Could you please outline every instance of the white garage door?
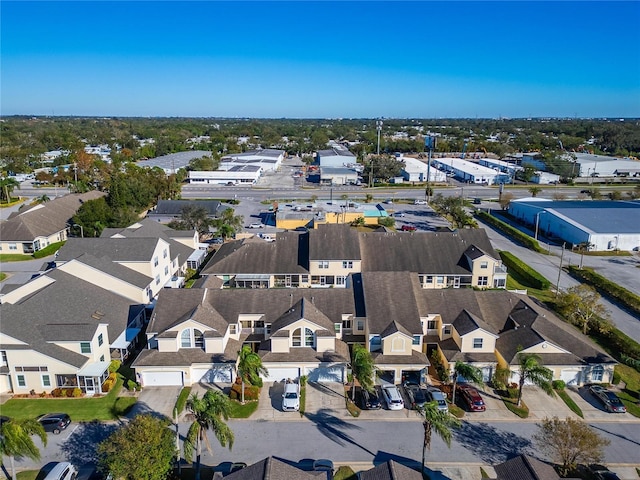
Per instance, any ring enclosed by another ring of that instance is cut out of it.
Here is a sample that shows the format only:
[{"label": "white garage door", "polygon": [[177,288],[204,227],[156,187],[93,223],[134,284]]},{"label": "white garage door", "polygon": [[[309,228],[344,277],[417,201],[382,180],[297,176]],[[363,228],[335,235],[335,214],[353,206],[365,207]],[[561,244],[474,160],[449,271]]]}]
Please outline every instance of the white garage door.
[{"label": "white garage door", "polygon": [[[519,373],[515,372],[512,372],[512,375],[509,380],[509,383],[514,383],[519,384],[520,377]],[[534,383],[528,378],[526,378],[524,384],[525,385],[534,385]]]},{"label": "white garage door", "polygon": [[561,373],[561,380],[563,380],[566,384],[567,385],[576,385],[579,383],[580,377],[580,371],[578,370],[562,370]]},{"label": "white garage door", "polygon": [[196,383],[200,382],[207,383],[231,383],[232,379],[232,372],[231,367],[227,366],[222,367],[216,367],[208,369],[204,368],[196,369],[193,370],[192,383]]},{"label": "white garage door", "polygon": [[308,380],[313,382],[317,382],[321,383],[326,382],[338,382],[342,383],[343,379],[344,369],[340,366],[335,366],[331,367],[320,367],[312,369],[307,369]]},{"label": "white garage door", "polygon": [[183,385],[182,371],[172,372],[166,371],[168,372],[142,372],[142,382],[144,387],[157,386],[179,386]]},{"label": "white garage door", "polygon": [[269,376],[262,376],[263,380],[267,381],[278,382],[289,379],[296,380],[299,376],[299,368],[295,367],[290,367],[284,368],[281,367],[277,368],[268,368]]}]

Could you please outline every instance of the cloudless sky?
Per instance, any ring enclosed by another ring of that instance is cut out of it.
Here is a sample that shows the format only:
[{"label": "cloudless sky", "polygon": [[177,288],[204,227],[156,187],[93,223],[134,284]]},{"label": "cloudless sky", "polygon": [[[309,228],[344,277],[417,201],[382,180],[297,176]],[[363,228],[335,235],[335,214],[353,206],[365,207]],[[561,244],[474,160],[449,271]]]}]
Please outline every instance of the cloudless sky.
[{"label": "cloudless sky", "polygon": [[0,114],[118,116],[276,117],[640,117],[640,1],[555,1],[439,2],[418,1],[288,2],[281,1],[185,2],[153,1],[72,2],[1,1]]}]

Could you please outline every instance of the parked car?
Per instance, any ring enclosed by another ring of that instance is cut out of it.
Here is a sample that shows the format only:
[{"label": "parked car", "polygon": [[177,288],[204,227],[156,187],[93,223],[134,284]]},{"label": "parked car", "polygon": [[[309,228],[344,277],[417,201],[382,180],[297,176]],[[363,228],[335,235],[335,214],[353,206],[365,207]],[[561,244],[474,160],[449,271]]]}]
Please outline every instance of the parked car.
[{"label": "parked car", "polygon": [[456,389],[460,399],[462,403],[464,403],[468,410],[471,411],[481,412],[486,410],[486,406],[482,398],[478,392],[477,389],[470,385],[464,384],[458,384]]},{"label": "parked car", "polygon": [[596,466],[597,467],[591,466],[591,472],[595,480],[620,480],[620,477],[615,473],[611,471],[600,465]]},{"label": "parked car", "polygon": [[332,461],[327,459],[318,459],[313,462],[313,471],[328,471],[333,472],[334,468],[334,465]]},{"label": "parked car", "polygon": [[55,434],[59,434],[63,430],[67,428],[71,422],[69,415],[64,413],[53,413],[40,416],[37,420],[41,423],[44,428],[45,432],[51,432]]},{"label": "parked car", "polygon": [[257,229],[262,228],[265,226],[261,223],[251,223],[248,228],[253,229]]},{"label": "parked car", "polygon": [[385,199],[383,203],[388,204],[393,204],[393,199],[387,198],[389,199]]},{"label": "parked car", "polygon": [[425,392],[419,385],[412,383],[405,383],[404,387],[409,401],[413,409],[417,409],[423,407],[427,401],[426,397]]},{"label": "parked car", "polygon": [[437,406],[438,410],[448,411],[448,407],[444,393],[436,387],[431,386],[427,388],[427,397],[430,402],[433,401],[437,402]]},{"label": "parked car", "polygon": [[61,462],[56,464],[55,464],[52,470],[50,470],[44,480],[73,480],[77,478],[78,472],[76,468],[72,464],[68,462]]},{"label": "parked car", "polygon": [[286,382],[283,395],[282,410],[285,411],[299,411],[300,406],[299,389],[299,385],[295,383],[291,382]]},{"label": "parked car", "polygon": [[412,225],[404,225],[401,227],[401,231],[407,231],[412,232],[417,230],[417,227],[416,227]]},{"label": "parked car", "polygon": [[414,205],[427,205],[427,201],[425,200],[421,200],[417,199],[414,201]]},{"label": "parked car", "polygon": [[404,402],[397,387],[393,385],[386,385],[382,387],[382,394],[389,410],[402,410],[404,407]]},{"label": "parked car", "polygon": [[606,410],[612,413],[625,413],[627,409],[615,393],[599,385],[591,385],[588,390],[602,403]]},{"label": "parked car", "polygon": [[395,217],[404,217],[407,215],[403,212],[396,212],[392,215]]},{"label": "parked car", "polygon": [[370,410],[379,409],[382,407],[382,403],[380,397],[379,391],[374,388],[373,392],[369,392],[363,389],[360,389],[357,399],[359,403],[360,408],[364,410]]},{"label": "parked car", "polygon": [[247,467],[247,464],[244,462],[235,462],[233,463],[232,463],[229,469],[229,473],[232,473],[243,469]]}]

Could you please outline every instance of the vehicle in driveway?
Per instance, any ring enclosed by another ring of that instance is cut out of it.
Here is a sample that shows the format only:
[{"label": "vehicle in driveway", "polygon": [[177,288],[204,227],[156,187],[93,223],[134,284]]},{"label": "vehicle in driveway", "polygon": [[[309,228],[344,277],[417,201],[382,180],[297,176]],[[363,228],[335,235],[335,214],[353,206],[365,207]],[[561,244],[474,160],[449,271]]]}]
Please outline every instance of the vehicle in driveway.
[{"label": "vehicle in driveway", "polygon": [[427,399],[432,402],[436,401],[438,410],[448,411],[448,407],[444,393],[440,390],[433,386],[429,386],[431,387],[427,387]]},{"label": "vehicle in driveway", "polygon": [[71,422],[69,415],[64,413],[52,413],[50,414],[42,415],[37,419],[41,424],[46,432],[51,432],[55,434],[59,434],[63,430],[67,428]]},{"label": "vehicle in driveway", "polygon": [[425,200],[421,200],[417,199],[414,201],[414,205],[427,205],[427,201]]},{"label": "vehicle in driveway", "polygon": [[78,472],[76,468],[71,463],[67,462],[58,462],[50,471],[44,479],[45,480],[73,480],[77,478]]},{"label": "vehicle in driveway", "polygon": [[464,384],[458,384],[456,390],[460,400],[465,406],[469,411],[476,412],[482,412],[486,410],[486,406],[482,398],[478,392],[477,389],[470,385]]},{"label": "vehicle in driveway", "polygon": [[265,226],[261,223],[251,223],[248,228],[253,229],[259,229],[264,227]]},{"label": "vehicle in driveway", "polygon": [[404,407],[404,402],[397,387],[393,385],[386,385],[382,387],[382,394],[388,409],[391,410],[402,410]]},{"label": "vehicle in driveway", "polygon": [[382,406],[379,390],[374,388],[373,392],[369,392],[361,388],[357,396],[358,404],[362,410],[371,410],[380,409]]},{"label": "vehicle in driveway", "polygon": [[423,407],[427,401],[426,397],[425,392],[418,384],[412,383],[405,383],[404,388],[408,399],[413,409],[418,409]]},{"label": "vehicle in driveway", "polygon": [[287,382],[284,389],[282,405],[282,411],[299,411],[300,405],[299,384],[291,382]]},{"label": "vehicle in driveway", "polygon": [[313,462],[313,471],[318,471],[333,472],[334,468],[334,465],[332,461],[327,459],[318,459]]},{"label": "vehicle in driveway", "polygon": [[412,225],[404,225],[401,227],[401,231],[405,231],[412,232],[417,230],[417,227],[416,227]]},{"label": "vehicle in driveway", "polygon": [[615,413],[625,413],[627,409],[615,393],[605,388],[600,385],[591,385],[588,390],[602,403],[604,407],[608,412]]},{"label": "vehicle in driveway", "polygon": [[404,217],[407,215],[403,212],[396,212],[392,215],[395,217]]}]

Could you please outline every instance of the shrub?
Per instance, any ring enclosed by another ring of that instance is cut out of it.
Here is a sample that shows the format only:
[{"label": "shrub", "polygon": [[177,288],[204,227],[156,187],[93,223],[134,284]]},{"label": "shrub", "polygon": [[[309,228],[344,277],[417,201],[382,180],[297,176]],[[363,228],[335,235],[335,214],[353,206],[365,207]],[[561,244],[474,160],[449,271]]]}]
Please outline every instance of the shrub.
[{"label": "shrub", "polygon": [[44,391],[39,394],[39,395],[41,398],[45,398],[47,395],[48,394]]},{"label": "shrub", "polygon": [[483,211],[479,210],[475,213],[480,218],[513,238],[521,243],[526,247],[539,253],[545,253],[545,250],[539,245],[538,241],[526,234],[506,223]]},{"label": "shrub", "polygon": [[299,382],[301,387],[306,385],[307,383],[308,377],[307,375],[303,375],[299,378]]},{"label": "shrub", "polygon": [[108,379],[103,382],[102,387],[102,392],[109,392],[113,386],[113,383],[109,377]]},{"label": "shrub", "polygon": [[82,397],[83,393],[81,389],[78,387],[74,387],[76,388],[70,389],[71,393],[71,396],[74,398],[78,398]]},{"label": "shrub", "polygon": [[52,397],[58,398],[63,396],[65,395],[62,389],[58,387],[58,388],[53,389],[51,392]]},{"label": "shrub", "polygon": [[508,398],[515,399],[518,397],[519,389],[520,388],[509,386],[507,389]]},{"label": "shrub", "polygon": [[110,374],[116,372],[117,372],[120,367],[122,362],[119,360],[112,360],[110,363],[108,370]]},{"label": "shrub", "polygon": [[126,382],[126,387],[128,391],[133,391],[140,390],[140,385],[136,382],[130,379],[129,378]]},{"label": "shrub", "polygon": [[538,272],[520,260],[510,252],[504,251],[500,251],[500,256],[503,262],[507,267],[510,270],[515,274],[522,279],[523,282],[534,288],[541,290],[547,290],[550,286],[550,282]]},{"label": "shrub", "polygon": [[[245,384],[244,395],[245,401],[254,400],[258,400],[260,391],[260,387]],[[239,400],[243,397],[241,396],[242,390],[242,386],[236,383],[234,383],[229,394],[230,398],[234,400]]]},{"label": "shrub", "polygon": [[562,380],[555,380],[552,382],[552,386],[554,390],[564,390],[566,386],[566,383]]},{"label": "shrub", "polygon": [[576,266],[569,266],[568,269],[571,274],[583,280],[587,283],[595,287],[600,293],[614,298],[636,313],[640,313],[640,296],[626,289],[597,273],[592,268],[585,268],[581,269]]}]

